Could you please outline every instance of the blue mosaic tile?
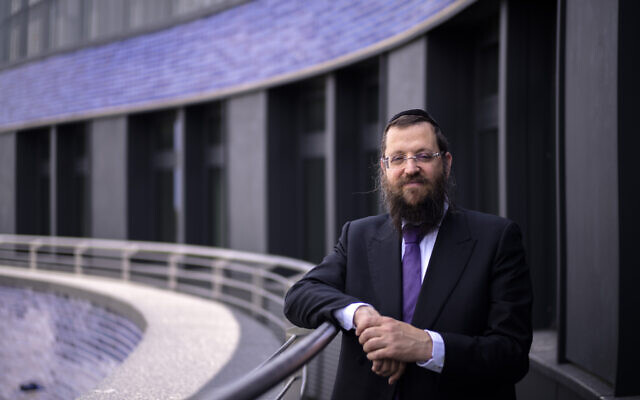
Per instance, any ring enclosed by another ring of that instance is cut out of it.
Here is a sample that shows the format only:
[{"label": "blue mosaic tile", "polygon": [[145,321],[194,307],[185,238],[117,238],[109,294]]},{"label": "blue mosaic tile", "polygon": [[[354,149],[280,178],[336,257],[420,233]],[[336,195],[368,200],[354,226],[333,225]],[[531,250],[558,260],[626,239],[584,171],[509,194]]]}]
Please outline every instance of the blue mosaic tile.
[{"label": "blue mosaic tile", "polygon": [[211,94],[241,85],[255,83],[308,68],[350,54],[408,30],[452,4],[454,0],[412,0],[400,1],[378,0],[256,0],[211,16],[152,33],[59,55],[0,72],[0,128],[45,119],[71,117],[116,107],[137,106],[189,96]]}]

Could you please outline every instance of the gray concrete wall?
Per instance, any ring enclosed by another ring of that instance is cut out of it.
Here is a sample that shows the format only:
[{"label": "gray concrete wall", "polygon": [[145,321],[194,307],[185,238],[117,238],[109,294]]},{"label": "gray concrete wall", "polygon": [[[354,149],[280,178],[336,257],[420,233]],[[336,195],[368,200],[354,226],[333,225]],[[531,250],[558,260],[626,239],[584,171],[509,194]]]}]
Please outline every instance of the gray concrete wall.
[{"label": "gray concrete wall", "polygon": [[398,112],[406,109],[417,108],[424,108],[426,100],[426,39],[423,35],[422,37],[404,46],[394,50],[389,53],[387,75],[387,116],[386,120]]},{"label": "gray concrete wall", "polygon": [[118,239],[127,239],[127,121],[125,116],[100,119],[92,121],[90,129],[91,189],[91,227],[92,237]]},{"label": "gray concrete wall", "polygon": [[228,179],[228,208],[229,246],[234,249],[257,252],[267,252],[267,246],[267,143],[267,107],[266,92],[260,91],[229,99],[227,105],[227,138],[228,146],[227,151],[226,168]]},{"label": "gray concrete wall", "polygon": [[15,233],[16,227],[16,155],[16,132],[9,132],[5,133],[0,133],[0,232],[5,233]]},{"label": "gray concrete wall", "polygon": [[618,322],[619,237],[618,214],[617,93],[617,63],[618,1],[568,0],[566,6],[565,127],[566,211],[566,261],[567,265],[566,286],[566,356],[571,361],[609,381],[613,381],[616,369]]}]

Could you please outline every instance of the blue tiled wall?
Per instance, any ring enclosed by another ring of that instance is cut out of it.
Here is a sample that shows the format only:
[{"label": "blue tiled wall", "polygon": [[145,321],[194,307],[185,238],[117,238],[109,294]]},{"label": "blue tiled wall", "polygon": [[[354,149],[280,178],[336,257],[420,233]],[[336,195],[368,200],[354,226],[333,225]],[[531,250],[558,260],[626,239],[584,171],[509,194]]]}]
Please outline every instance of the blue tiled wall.
[{"label": "blue tiled wall", "polygon": [[70,53],[62,54],[0,72],[0,128],[47,119],[75,116],[117,108],[124,108],[201,95],[208,95],[241,85],[255,83],[314,66],[357,51],[404,32],[422,22],[452,4],[455,0],[414,0],[400,1],[378,0],[256,0],[218,14],[160,31]]}]

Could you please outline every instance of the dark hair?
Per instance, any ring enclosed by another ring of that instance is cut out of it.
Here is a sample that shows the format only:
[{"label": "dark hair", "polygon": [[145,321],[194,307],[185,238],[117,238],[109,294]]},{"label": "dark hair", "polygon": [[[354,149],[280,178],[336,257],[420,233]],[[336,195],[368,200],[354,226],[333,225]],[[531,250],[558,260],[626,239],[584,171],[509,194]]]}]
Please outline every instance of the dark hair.
[{"label": "dark hair", "polygon": [[420,109],[413,109],[403,111],[393,116],[384,128],[380,149],[380,157],[383,157],[386,150],[386,143],[388,130],[392,127],[404,128],[421,123],[429,123],[433,128],[435,133],[438,146],[441,153],[445,153],[449,151],[449,146],[448,141],[444,135],[439,125],[429,113]]}]

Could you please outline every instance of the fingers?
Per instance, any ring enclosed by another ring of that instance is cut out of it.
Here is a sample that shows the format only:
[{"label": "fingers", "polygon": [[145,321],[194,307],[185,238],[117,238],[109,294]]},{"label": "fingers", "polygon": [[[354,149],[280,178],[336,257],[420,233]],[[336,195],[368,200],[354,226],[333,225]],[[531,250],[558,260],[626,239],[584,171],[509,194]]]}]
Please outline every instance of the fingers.
[{"label": "fingers", "polygon": [[396,374],[402,363],[395,360],[389,359],[384,359],[382,360],[378,360],[374,361],[372,367],[372,371],[381,376],[387,377]]},{"label": "fingers", "polygon": [[406,362],[424,361],[430,359],[432,354],[432,343],[430,335],[424,331],[408,324],[385,317],[380,317],[378,321],[378,325],[367,328],[363,330],[358,339],[369,360],[393,359]]},{"label": "fingers", "polygon": [[404,373],[406,368],[406,363],[395,360],[389,359],[385,359],[383,360],[376,360],[373,362],[372,371],[381,376],[385,377],[389,377],[388,382],[391,385],[397,382],[401,377]]},{"label": "fingers", "polygon": [[365,327],[361,330],[359,335],[356,333],[359,337],[359,341],[361,345],[363,345],[373,338],[382,337],[389,337],[393,332],[395,328],[395,324],[398,322],[393,319],[386,317],[379,317],[372,321],[367,321],[373,323],[369,326]]},{"label": "fingers", "polygon": [[375,360],[372,364],[372,371],[377,374],[379,375],[386,376],[385,374],[389,368],[389,366],[386,361],[387,360]]},{"label": "fingers", "polygon": [[398,367],[395,371],[389,378],[388,381],[389,385],[393,385],[395,383],[400,379],[404,372],[406,368],[406,364],[400,361]]},{"label": "fingers", "polygon": [[372,371],[380,376],[389,377],[388,383],[393,384],[401,378],[406,368],[406,362],[414,362],[431,358],[432,344],[430,335],[421,329],[391,318],[381,316],[371,307],[364,306],[359,308],[354,315],[354,323],[356,323],[356,334],[368,359],[372,361]]}]

